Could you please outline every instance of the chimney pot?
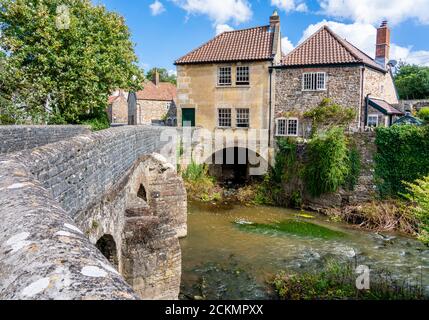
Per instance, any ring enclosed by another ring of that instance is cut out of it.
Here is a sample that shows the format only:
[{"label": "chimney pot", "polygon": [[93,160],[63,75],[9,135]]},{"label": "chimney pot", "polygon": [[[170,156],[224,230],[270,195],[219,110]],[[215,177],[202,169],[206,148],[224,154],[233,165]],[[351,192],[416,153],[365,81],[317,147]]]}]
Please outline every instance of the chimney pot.
[{"label": "chimney pot", "polygon": [[388,23],[385,19],[381,24],[379,28],[377,29],[376,48],[376,52],[375,59],[378,64],[384,68],[386,68],[387,64],[389,60],[390,50],[390,30],[388,26]]}]

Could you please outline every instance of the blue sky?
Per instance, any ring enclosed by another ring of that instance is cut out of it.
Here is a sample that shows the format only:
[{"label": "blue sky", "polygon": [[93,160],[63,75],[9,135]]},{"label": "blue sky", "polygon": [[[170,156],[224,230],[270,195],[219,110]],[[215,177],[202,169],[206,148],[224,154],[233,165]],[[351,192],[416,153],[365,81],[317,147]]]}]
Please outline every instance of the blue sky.
[{"label": "blue sky", "polygon": [[267,0],[125,0],[94,0],[95,3],[104,4],[109,10],[117,12],[124,16],[132,34],[140,64],[146,70],[155,66],[175,70],[173,61],[215,36],[218,31],[238,29],[268,24],[269,17],[275,8],[279,9],[283,39],[282,43],[284,51],[289,51],[324,24],[328,24],[336,32],[372,56],[375,49],[375,30],[383,19],[388,19],[392,30],[392,47],[391,58],[429,66],[429,0]]}]

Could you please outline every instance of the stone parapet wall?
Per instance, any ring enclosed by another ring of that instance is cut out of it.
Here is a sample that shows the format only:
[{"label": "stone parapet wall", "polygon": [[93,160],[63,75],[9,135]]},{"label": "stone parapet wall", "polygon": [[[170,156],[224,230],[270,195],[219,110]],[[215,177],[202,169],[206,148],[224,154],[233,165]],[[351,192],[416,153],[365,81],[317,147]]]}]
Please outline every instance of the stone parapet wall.
[{"label": "stone parapet wall", "polygon": [[[181,254],[178,238],[186,235],[186,193],[183,182],[172,165],[168,164],[162,156],[150,155],[161,150],[167,144],[160,139],[162,128],[142,126],[126,126],[82,135],[29,150],[0,156],[0,299],[114,299],[159,298],[176,299],[179,292],[181,269]],[[103,252],[106,257],[94,246],[100,240],[106,236],[111,237],[115,247],[113,261]],[[144,188],[147,194],[143,197],[138,195],[139,188]]]},{"label": "stone parapet wall", "polygon": [[52,143],[67,139],[78,135],[90,133],[89,127],[83,126],[68,125],[60,126],[23,126],[14,125],[10,126],[0,126],[0,154],[10,153],[30,149]]},{"label": "stone parapet wall", "polygon": [[117,271],[111,267],[107,260],[91,243],[70,217],[52,197],[49,191],[36,181],[28,170],[25,165],[11,159],[1,158],[0,164],[0,299],[32,299],[44,300],[59,299],[63,300],[76,299],[91,299],[95,300],[114,299],[137,299],[138,297]]},{"label": "stone parapet wall", "polygon": [[32,150],[10,155],[20,162],[26,164],[28,169],[43,186],[51,191],[52,195],[72,217],[85,210],[99,203],[105,193],[121,178],[140,156],[158,151],[161,147],[160,135],[161,129],[147,126],[128,126],[119,127],[79,136],[52,144],[46,145]]}]

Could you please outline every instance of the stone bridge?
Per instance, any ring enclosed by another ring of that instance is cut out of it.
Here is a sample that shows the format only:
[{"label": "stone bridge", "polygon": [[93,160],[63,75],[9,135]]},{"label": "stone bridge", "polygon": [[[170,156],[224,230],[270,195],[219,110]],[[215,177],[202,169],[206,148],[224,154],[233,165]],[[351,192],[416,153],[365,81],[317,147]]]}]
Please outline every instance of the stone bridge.
[{"label": "stone bridge", "polygon": [[178,299],[181,273],[181,253],[178,238],[186,235],[186,194],[182,180],[176,173],[176,169],[157,153],[167,144],[160,141],[160,128],[139,126],[114,128],[91,134],[85,127],[36,127],[2,126],[0,130],[0,299]]}]

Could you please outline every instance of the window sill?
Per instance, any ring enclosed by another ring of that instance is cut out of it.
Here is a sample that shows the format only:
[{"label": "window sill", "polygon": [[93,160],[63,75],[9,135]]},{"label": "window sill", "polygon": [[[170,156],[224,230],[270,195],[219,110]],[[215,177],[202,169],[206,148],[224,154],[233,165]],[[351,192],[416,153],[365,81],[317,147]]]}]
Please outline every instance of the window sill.
[{"label": "window sill", "polygon": [[250,85],[229,85],[225,86],[217,85],[216,86],[217,89],[232,88],[240,88],[247,89],[251,87]]},{"label": "window sill", "polygon": [[245,127],[247,128],[241,127],[223,127],[217,126],[216,125],[215,130],[219,129],[226,130],[224,129],[240,130],[248,130],[251,128],[249,127]]},{"label": "window sill", "polygon": [[328,90],[326,89],[322,89],[318,90],[300,90],[303,92],[325,92]]}]

